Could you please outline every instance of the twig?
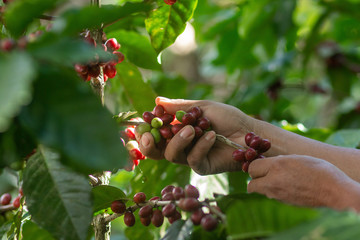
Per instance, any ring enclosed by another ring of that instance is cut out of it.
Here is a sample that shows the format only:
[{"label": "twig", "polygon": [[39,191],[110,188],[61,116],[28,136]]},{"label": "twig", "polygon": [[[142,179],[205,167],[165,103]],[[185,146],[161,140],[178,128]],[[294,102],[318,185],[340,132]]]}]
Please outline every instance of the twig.
[{"label": "twig", "polygon": [[8,205],[0,206],[0,213],[1,213],[14,210],[17,209],[11,204]]},{"label": "twig", "polygon": [[132,121],[130,120],[124,120],[118,123],[122,126],[136,126],[141,124],[145,122]]},{"label": "twig", "polygon": [[224,136],[219,134],[216,134],[216,140],[217,140],[227,145],[236,149],[241,149],[246,150],[247,148],[230,140]]},{"label": "twig", "polygon": [[48,15],[41,15],[37,18],[44,20],[52,21],[56,19],[56,17]]}]

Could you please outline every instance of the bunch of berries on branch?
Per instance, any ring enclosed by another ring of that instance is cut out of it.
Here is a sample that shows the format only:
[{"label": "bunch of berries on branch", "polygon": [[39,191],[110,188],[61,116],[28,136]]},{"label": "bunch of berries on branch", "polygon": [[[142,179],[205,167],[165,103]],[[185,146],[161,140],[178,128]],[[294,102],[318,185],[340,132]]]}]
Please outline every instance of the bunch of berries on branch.
[{"label": "bunch of berries on branch", "polygon": [[11,193],[5,193],[1,195],[0,200],[0,207],[1,205],[4,206],[10,205],[15,209],[20,208],[21,198],[23,195],[22,187],[21,189],[20,187],[18,196],[11,202],[12,198],[13,197],[9,194]]},{"label": "bunch of berries on branch", "polygon": [[124,223],[131,228],[135,223],[135,217],[134,212],[139,209],[138,214],[140,218],[140,222],[145,226],[153,225],[156,227],[160,227],[163,223],[166,217],[171,224],[183,217],[186,211],[194,225],[200,225],[207,231],[211,231],[215,229],[220,221],[224,219],[225,216],[217,206],[210,205],[208,199],[202,202],[198,200],[199,196],[199,192],[197,188],[191,185],[186,185],[185,188],[169,185],[161,190],[161,197],[156,196],[151,198],[147,201],[145,193],[141,192],[136,193],[133,198],[134,205],[127,207],[123,201],[119,200],[112,202],[111,207],[113,212],[124,216]]},{"label": "bunch of berries on branch", "polygon": [[[109,61],[102,61],[97,55],[94,60],[86,64],[75,64],[74,68],[80,77],[86,81],[90,81],[92,77],[93,78],[97,78],[103,71],[104,83],[110,78],[114,78],[117,73],[116,68],[116,64],[120,63],[124,60],[124,56],[121,52],[117,51],[121,46],[114,37],[107,40],[103,40],[102,47],[105,52],[109,52],[113,55],[113,59]],[[97,43],[91,36],[89,30],[85,36],[85,41],[92,45],[92,46],[96,47]]]}]

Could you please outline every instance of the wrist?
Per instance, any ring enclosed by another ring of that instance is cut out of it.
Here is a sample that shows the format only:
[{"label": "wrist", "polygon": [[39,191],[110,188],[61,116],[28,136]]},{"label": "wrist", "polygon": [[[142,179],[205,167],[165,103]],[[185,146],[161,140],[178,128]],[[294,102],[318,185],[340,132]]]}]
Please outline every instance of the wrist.
[{"label": "wrist", "polygon": [[341,191],[335,191],[334,193],[337,198],[337,201],[335,201],[335,206],[330,206],[338,210],[355,210],[356,212],[360,212],[360,184],[350,178],[349,183],[341,183]]}]

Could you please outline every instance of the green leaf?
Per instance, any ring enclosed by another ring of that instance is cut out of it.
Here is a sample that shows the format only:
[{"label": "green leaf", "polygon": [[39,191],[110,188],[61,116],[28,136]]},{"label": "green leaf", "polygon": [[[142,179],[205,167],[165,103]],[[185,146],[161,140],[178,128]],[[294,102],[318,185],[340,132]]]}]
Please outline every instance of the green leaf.
[{"label": "green leaf", "polygon": [[161,69],[160,65],[157,61],[157,54],[152,47],[150,42],[148,38],[133,31],[129,31],[119,30],[120,31],[112,32],[107,34],[108,39],[115,37],[121,45],[120,51],[125,54],[125,57],[131,62],[140,67],[148,69],[160,70]]},{"label": "green leaf", "polygon": [[140,72],[137,67],[136,67],[130,63],[126,62],[121,63],[116,65],[117,69],[117,75],[112,82],[112,87],[117,88],[123,88],[130,102],[138,112],[140,115],[145,111],[151,111],[155,105],[155,101],[156,95],[151,87],[148,83],[145,83]]},{"label": "green leaf", "polygon": [[165,4],[162,0],[158,0],[159,7],[151,13],[149,17],[145,21],[146,29],[150,35],[152,44],[155,50],[159,53],[164,49],[172,44],[180,34],[184,31],[187,21],[191,19],[192,16],[197,5],[197,0],[184,0],[178,1],[174,4],[170,6],[170,5]]},{"label": "green leaf", "polygon": [[13,36],[18,37],[22,35],[26,29],[32,22],[36,18],[40,17],[43,13],[56,7],[60,3],[65,2],[65,0],[49,0],[45,1],[41,0],[23,0],[21,1],[14,1],[10,4],[8,6],[5,12],[5,17],[6,25],[7,29]]},{"label": "green leaf", "polygon": [[30,57],[24,53],[20,52],[14,52],[8,55],[0,55],[0,103],[0,133],[5,131],[8,127],[12,118],[17,115],[23,105],[27,104],[31,99],[31,85],[33,80],[35,76],[35,67]]},{"label": "green leaf", "polygon": [[42,67],[42,71],[34,87],[34,97],[33,101],[30,105],[23,109],[20,119],[23,126],[27,128],[41,143],[58,150],[67,158],[61,159],[64,163],[68,164],[80,171],[86,173],[91,173],[106,170],[111,170],[120,168],[126,165],[128,154],[121,141],[118,132],[119,130],[115,120],[112,118],[112,114],[102,107],[100,102],[93,93],[89,86],[81,81],[75,74],[73,70],[69,71],[67,69],[55,68],[48,65]]},{"label": "green leaf", "polygon": [[126,196],[124,192],[118,188],[111,186],[103,185],[99,185],[101,186],[97,186],[92,189],[92,193],[94,201],[94,205],[93,208],[94,212],[96,212],[106,208],[110,207],[111,203],[116,200],[124,199]]},{"label": "green leaf", "polygon": [[316,210],[287,205],[274,200],[268,199],[262,196],[253,194],[236,194],[232,195],[228,195],[219,201],[219,205],[222,210],[226,212],[228,233],[232,239],[264,238],[272,235],[276,233],[310,220],[315,218],[319,214]]},{"label": "green leaf", "polygon": [[329,137],[326,141],[326,143],[338,146],[354,148],[359,147],[360,143],[360,129],[343,129],[345,130],[340,130],[336,132],[335,132],[331,135]]},{"label": "green leaf", "polygon": [[60,158],[59,154],[40,145],[36,154],[31,157],[28,161],[27,166],[24,172],[23,189],[26,199],[26,204],[33,220],[40,226],[47,230],[53,236],[58,239],[86,239],[88,231],[92,218],[91,188],[88,181],[85,177],[70,170],[59,163]]},{"label": "green leaf", "polygon": [[193,228],[193,224],[191,220],[190,219],[186,221],[182,220],[179,220],[172,224],[167,230],[165,236],[161,239],[164,240],[183,240],[190,239],[192,232]]},{"label": "green leaf", "polygon": [[232,193],[246,193],[247,191],[247,181],[249,177],[249,176],[247,173],[240,171],[236,172],[230,172],[226,175],[228,175],[229,187],[229,192]]},{"label": "green leaf", "polygon": [[50,235],[50,233],[43,229],[42,229],[32,221],[27,221],[23,224],[22,228],[22,232],[23,240],[34,240],[32,239],[41,240],[51,240],[55,239]]},{"label": "green leaf", "polygon": [[[114,5],[104,5],[100,8],[93,6],[89,6],[79,9],[72,9],[64,13],[62,17],[57,20],[54,24],[54,30],[61,31],[65,34],[75,34],[84,30],[85,29],[101,28],[103,24],[105,26],[114,22],[120,19],[131,15],[138,12],[145,12],[150,10],[150,5],[143,3],[130,3],[128,2],[122,6]],[[67,24],[64,26],[64,22]]]}]

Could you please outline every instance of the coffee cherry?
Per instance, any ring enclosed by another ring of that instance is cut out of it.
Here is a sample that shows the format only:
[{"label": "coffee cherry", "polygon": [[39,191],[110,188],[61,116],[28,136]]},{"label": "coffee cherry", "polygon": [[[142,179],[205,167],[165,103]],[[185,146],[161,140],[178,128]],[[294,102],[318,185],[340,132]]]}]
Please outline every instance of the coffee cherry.
[{"label": "coffee cherry", "polygon": [[151,217],[152,213],[153,213],[153,209],[152,206],[148,205],[144,205],[146,206],[141,207],[138,213],[141,218],[144,218]]},{"label": "coffee cherry", "polygon": [[112,38],[108,39],[105,43],[106,47],[110,50],[114,51],[119,49],[120,47],[120,46],[115,38]]},{"label": "coffee cherry", "polygon": [[155,117],[151,112],[147,111],[143,113],[142,117],[144,121],[150,124],[151,124],[152,119]]},{"label": "coffee cherry", "polygon": [[181,214],[180,212],[176,210],[174,215],[168,218],[168,220],[170,223],[171,224],[172,224],[176,221],[180,219],[181,219]]},{"label": "coffee cherry", "polygon": [[172,138],[174,134],[172,132],[171,128],[168,126],[162,126],[159,130],[159,131],[161,135],[164,139],[170,139]]},{"label": "coffee cherry", "polygon": [[168,192],[166,193],[162,196],[162,200],[167,201],[174,201],[175,199],[175,198],[172,192]]},{"label": "coffee cherry", "polygon": [[133,226],[135,223],[135,217],[133,213],[131,212],[126,212],[124,215],[124,223],[129,227]]},{"label": "coffee cherry", "polygon": [[209,129],[211,124],[210,125],[210,120],[208,118],[204,117],[200,118],[197,121],[196,125],[200,127],[201,129],[205,130]]},{"label": "coffee cherry", "polygon": [[183,198],[179,200],[179,205],[178,203],[179,208],[185,211],[190,212],[194,211],[200,207],[200,203],[199,202],[196,198]]},{"label": "coffee cherry", "polygon": [[97,65],[92,65],[88,67],[88,73],[91,77],[96,78],[100,75],[100,66],[96,64]]},{"label": "coffee cherry", "polygon": [[197,138],[197,139],[201,137],[204,133],[202,129],[198,126],[195,126],[194,128],[195,134],[195,138]]},{"label": "coffee cherry", "polygon": [[163,216],[161,211],[157,209],[153,212],[153,214],[151,220],[152,224],[156,227],[160,227],[163,223],[164,219],[164,216]]},{"label": "coffee cherry", "polygon": [[267,139],[263,139],[258,149],[259,152],[262,153],[268,151],[270,149],[271,145],[270,141]]},{"label": "coffee cherry", "polygon": [[108,77],[109,78],[114,78],[116,76],[117,72],[115,65],[111,63],[108,63],[108,65],[107,63],[103,69],[105,75],[106,74]]},{"label": "coffee cherry", "polygon": [[17,209],[18,207],[19,209],[20,205],[21,196],[17,196],[14,200],[13,203],[13,207]]},{"label": "coffee cherry", "polygon": [[175,215],[176,211],[176,205],[172,203],[165,205],[162,210],[162,214],[166,217],[170,217]]},{"label": "coffee cherry", "polygon": [[114,51],[113,54],[117,57],[117,61],[114,63],[117,64],[123,62],[124,58],[125,58],[124,54],[120,52]]},{"label": "coffee cherry", "polygon": [[153,112],[155,116],[160,118],[161,117],[163,116],[165,111],[164,112],[164,107],[161,105],[156,105],[153,111]]},{"label": "coffee cherry", "polygon": [[156,128],[152,128],[154,129],[151,129],[150,133],[151,133],[154,139],[155,143],[159,143],[161,140],[161,135],[159,131],[160,130]]},{"label": "coffee cherry", "polygon": [[201,220],[201,226],[202,226],[204,230],[208,231],[212,231],[213,230],[217,227],[218,223],[217,219],[210,214],[206,214]]},{"label": "coffee cherry", "polygon": [[10,51],[15,48],[16,45],[14,40],[10,39],[5,39],[0,42],[0,46],[1,50],[6,51],[6,52]]},{"label": "coffee cherry", "polygon": [[259,149],[257,148],[261,145],[262,141],[262,138],[258,136],[254,136],[250,142],[249,147],[255,149]]},{"label": "coffee cherry", "polygon": [[151,130],[151,125],[149,123],[145,122],[146,123],[142,123],[135,128],[135,131],[140,135],[144,134],[146,132],[150,132]]},{"label": "coffee cherry", "polygon": [[150,216],[145,218],[140,218],[141,223],[145,226],[149,226],[151,222],[151,217]]},{"label": "coffee cherry", "polygon": [[133,201],[138,204],[141,203],[142,203],[146,201],[146,197],[145,193],[141,192],[139,192],[135,194],[133,198]]},{"label": "coffee cherry", "polygon": [[253,132],[251,132],[245,135],[245,141],[248,146],[249,146],[252,139],[255,135]]},{"label": "coffee cherry", "polygon": [[232,155],[233,160],[237,162],[242,162],[246,161],[245,155],[245,151],[241,149],[238,149],[234,151]]},{"label": "coffee cherry", "polygon": [[23,190],[21,186],[19,189],[19,192],[20,196],[25,196],[23,194]]},{"label": "coffee cherry", "polygon": [[168,5],[174,5],[172,4],[176,3],[177,0],[164,0],[164,4],[165,3]]},{"label": "coffee cherry", "polygon": [[176,124],[174,125],[173,125],[171,129],[174,135],[178,133],[185,125],[183,124]]},{"label": "coffee cherry", "polygon": [[185,186],[185,191],[186,197],[191,198],[195,198],[195,199],[199,198],[199,192],[197,188],[194,186],[189,184]]},{"label": "coffee cherry", "polygon": [[134,128],[126,128],[125,131],[125,133],[129,139],[134,140],[135,140],[135,135]]},{"label": "coffee cherry", "polygon": [[87,65],[75,64],[74,67],[76,72],[80,74],[87,74],[88,72],[88,67]]},{"label": "coffee cherry", "polygon": [[185,198],[185,192],[183,188],[179,187],[175,187],[172,191],[173,197],[174,195],[175,200],[178,200],[182,198]]},{"label": "coffee cherry", "polygon": [[245,157],[246,161],[250,161],[250,162],[257,158],[258,155],[256,151],[252,148],[248,148],[245,153]]},{"label": "coffee cherry", "polygon": [[196,121],[196,118],[191,113],[187,113],[182,117],[182,121],[181,122],[185,125],[194,125]]},{"label": "coffee cherry", "polygon": [[12,198],[10,194],[9,193],[5,193],[1,196],[0,201],[1,205],[8,205],[11,201]]},{"label": "coffee cherry", "polygon": [[163,121],[164,126],[165,125],[167,125],[171,123],[175,118],[175,116],[171,114],[165,113],[164,115],[159,118]]},{"label": "coffee cherry", "polygon": [[128,141],[125,146],[128,151],[131,151],[133,149],[138,149],[139,147],[139,145],[137,141],[131,140],[132,141]]},{"label": "coffee cherry", "polygon": [[170,193],[168,192],[172,193],[172,191],[175,187],[172,185],[168,185],[162,189],[161,194],[163,197],[166,193]]},{"label": "coffee cherry", "polygon": [[118,213],[121,214],[125,212],[126,210],[126,206],[122,201],[118,200],[114,201],[111,204],[111,209],[114,213]]},{"label": "coffee cherry", "polygon": [[177,111],[175,115],[177,120],[181,122],[182,122],[182,120],[183,116],[187,113],[186,112],[182,110],[178,110],[180,111]]},{"label": "coffee cherry", "polygon": [[198,107],[193,107],[189,112],[197,119],[201,117],[202,113],[202,110]]},{"label": "coffee cherry", "polygon": [[159,128],[163,126],[163,122],[162,121],[159,117],[154,117],[156,118],[153,118],[151,122],[151,126],[154,128]]},{"label": "coffee cherry", "polygon": [[242,167],[242,171],[244,172],[248,172],[248,170],[250,163],[249,161],[245,161],[247,162],[243,162]]},{"label": "coffee cherry", "polygon": [[204,213],[202,209],[200,208],[196,210],[191,214],[191,219],[194,225],[200,225],[202,219],[205,214]]},{"label": "coffee cherry", "polygon": [[129,155],[132,160],[142,160],[146,158],[141,152],[138,148],[134,148],[129,151]]},{"label": "coffee cherry", "polygon": [[156,196],[155,196],[150,199],[148,200],[151,201],[160,200],[160,197]]}]

